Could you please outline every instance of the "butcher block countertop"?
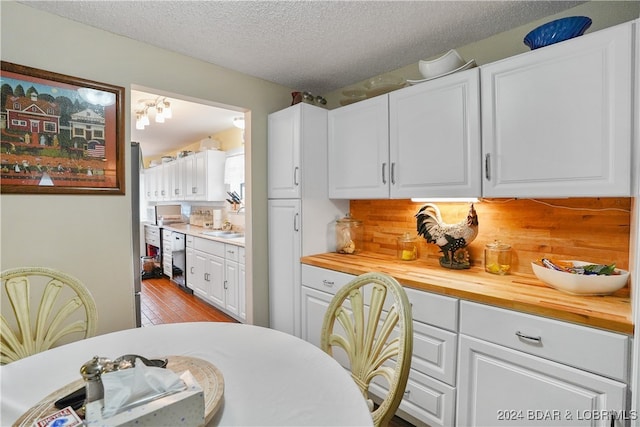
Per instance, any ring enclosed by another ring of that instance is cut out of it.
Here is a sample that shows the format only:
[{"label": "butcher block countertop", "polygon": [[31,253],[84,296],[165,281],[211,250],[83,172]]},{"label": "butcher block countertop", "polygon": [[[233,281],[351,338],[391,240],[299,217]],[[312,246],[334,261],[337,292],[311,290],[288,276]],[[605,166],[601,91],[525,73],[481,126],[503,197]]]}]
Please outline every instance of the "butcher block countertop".
[{"label": "butcher block countertop", "polygon": [[408,262],[386,255],[370,252],[363,252],[357,255],[347,255],[335,253],[327,253],[302,257],[301,263],[350,274],[357,275],[372,271],[379,271],[390,275],[407,287],[532,314],[633,335],[633,328],[630,297],[627,287],[610,296],[576,296],[563,293],[547,286],[532,275],[517,274],[501,276],[488,273],[480,266],[465,270],[451,270],[419,260]]}]

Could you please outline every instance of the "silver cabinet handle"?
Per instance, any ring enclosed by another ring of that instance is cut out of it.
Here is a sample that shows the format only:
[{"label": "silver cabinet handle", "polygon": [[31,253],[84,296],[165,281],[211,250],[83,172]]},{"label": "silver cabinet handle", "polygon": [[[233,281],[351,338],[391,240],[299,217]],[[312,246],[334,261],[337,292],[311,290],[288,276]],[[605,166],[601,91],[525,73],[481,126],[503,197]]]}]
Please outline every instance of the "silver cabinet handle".
[{"label": "silver cabinet handle", "polygon": [[193,274],[194,274],[194,267],[191,267],[190,269],[190,273]]},{"label": "silver cabinet handle", "polygon": [[223,284],[224,289],[228,289],[228,285],[227,287],[228,282],[226,279]]},{"label": "silver cabinet handle", "polygon": [[333,287],[335,283],[332,281],[326,280],[326,279],[322,281],[323,285],[324,285],[328,287]]},{"label": "silver cabinet handle", "polygon": [[228,250],[227,253],[232,255],[236,252],[234,250]]},{"label": "silver cabinet handle", "polygon": [[382,164],[382,180],[383,184],[385,184],[387,183],[386,178],[386,162]]},{"label": "silver cabinet handle", "polygon": [[299,218],[299,213],[296,213],[294,216],[294,231],[298,232],[299,230],[299,226],[298,222]]},{"label": "silver cabinet handle", "polygon": [[391,165],[391,184],[395,185],[395,162],[392,162]]},{"label": "silver cabinet handle", "polygon": [[541,343],[542,339],[541,336],[531,336],[522,334],[520,331],[516,331],[516,336],[521,339],[534,342],[537,343]]},{"label": "silver cabinet handle", "polygon": [[299,168],[297,165],[294,169],[294,185],[297,186],[299,185],[298,172],[299,174]]},{"label": "silver cabinet handle", "polygon": [[490,155],[488,152],[485,156],[485,176],[487,180],[491,180],[490,171]]},{"label": "silver cabinet handle", "polygon": [[197,191],[197,187],[192,187],[192,192],[194,195]]}]

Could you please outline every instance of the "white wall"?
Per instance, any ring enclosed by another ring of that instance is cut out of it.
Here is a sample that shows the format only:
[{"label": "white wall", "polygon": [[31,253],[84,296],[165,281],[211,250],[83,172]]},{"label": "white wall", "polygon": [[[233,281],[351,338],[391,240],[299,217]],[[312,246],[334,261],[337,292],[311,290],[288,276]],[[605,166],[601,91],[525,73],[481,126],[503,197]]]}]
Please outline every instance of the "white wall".
[{"label": "white wall", "polygon": [[262,213],[266,204],[266,117],[268,113],[287,107],[290,103],[290,89],[90,27],[10,1],[0,1],[1,26],[1,59],[5,61],[124,87],[126,91],[125,101],[126,183],[126,196],[44,195],[19,195],[5,194],[0,197],[0,222],[0,269],[32,265],[57,268],[77,277],[87,285],[97,301],[99,319],[98,334],[134,327],[133,282],[129,154],[130,85],[137,85],[245,108],[251,111],[247,116],[252,126],[247,135],[247,156],[252,168],[247,174],[251,187],[249,204],[256,214],[251,217],[247,216],[247,226],[252,228],[251,238],[247,239],[248,255],[248,274],[253,280],[254,307],[251,312],[254,323],[264,325],[268,323],[266,217]]},{"label": "white wall", "polygon": [[[592,32],[615,25],[633,20],[639,16],[640,10],[640,1],[590,1],[565,11],[498,34],[488,38],[462,46],[450,46],[457,50],[464,59],[468,60],[475,59],[478,65],[482,65],[522,53],[530,50],[523,42],[524,36],[530,31],[538,26],[555,19],[575,15],[589,16],[592,20],[592,24],[587,33]],[[418,62],[390,72],[390,74],[413,80],[423,79],[418,69]],[[324,95],[328,102],[328,107],[332,109],[340,106],[339,101],[343,97],[341,93],[344,88]],[[366,80],[347,87],[353,89],[363,89]]]}]

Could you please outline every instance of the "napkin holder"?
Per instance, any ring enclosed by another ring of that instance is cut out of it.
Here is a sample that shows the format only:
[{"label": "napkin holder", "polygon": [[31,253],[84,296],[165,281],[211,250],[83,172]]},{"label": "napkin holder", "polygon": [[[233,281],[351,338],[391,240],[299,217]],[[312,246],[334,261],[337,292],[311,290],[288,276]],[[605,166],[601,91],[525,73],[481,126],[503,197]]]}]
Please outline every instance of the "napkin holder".
[{"label": "napkin holder", "polygon": [[103,418],[102,411],[105,401],[102,399],[91,402],[86,405],[85,424],[89,426],[138,426],[142,425],[185,426],[205,426],[204,392],[189,371],[185,371],[180,377],[184,382],[187,389],[131,407],[108,418]]}]

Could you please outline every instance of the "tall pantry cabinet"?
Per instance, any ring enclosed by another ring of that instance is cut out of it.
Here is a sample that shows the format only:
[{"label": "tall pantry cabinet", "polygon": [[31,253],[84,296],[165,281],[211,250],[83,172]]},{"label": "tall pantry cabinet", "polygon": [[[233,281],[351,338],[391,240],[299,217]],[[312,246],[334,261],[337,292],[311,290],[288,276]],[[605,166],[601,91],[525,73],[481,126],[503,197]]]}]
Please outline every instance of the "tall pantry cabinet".
[{"label": "tall pantry cabinet", "polygon": [[333,223],[348,211],[348,200],[333,201],[328,198],[327,171],[327,110],[307,104],[301,103],[268,115],[268,218],[269,294],[270,327],[299,337],[301,332],[300,324],[301,272],[300,256],[335,251]]}]

